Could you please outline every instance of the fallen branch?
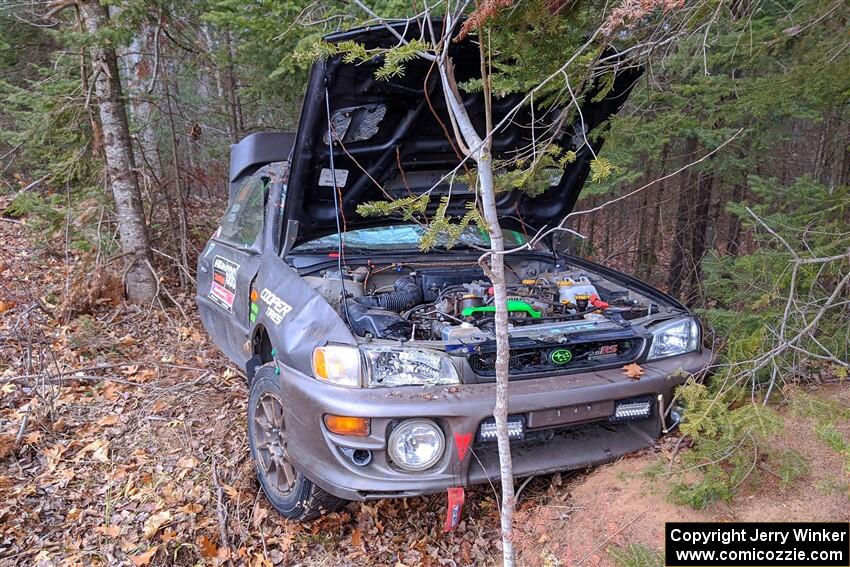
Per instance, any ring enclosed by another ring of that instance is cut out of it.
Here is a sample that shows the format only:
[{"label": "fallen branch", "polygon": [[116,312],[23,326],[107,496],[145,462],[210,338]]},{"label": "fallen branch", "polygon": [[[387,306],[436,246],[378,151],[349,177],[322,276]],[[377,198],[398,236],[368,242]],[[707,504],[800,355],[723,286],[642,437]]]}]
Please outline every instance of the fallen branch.
[{"label": "fallen branch", "polygon": [[[188,381],[182,382],[169,386],[159,386],[152,383],[136,382],[120,377],[113,375],[102,376],[82,375],[67,375],[63,378],[59,377],[45,377],[41,380],[41,384],[52,385],[61,385],[69,381],[94,382],[111,382],[162,392],[183,388],[195,385],[201,382],[209,376],[209,371],[195,379]],[[11,383],[25,385],[30,381],[24,378],[9,377],[5,377],[0,380],[3,383]]]},{"label": "fallen branch", "polygon": [[[218,479],[217,470],[214,457],[211,465],[212,481],[216,491],[217,509],[219,532],[222,547],[227,549],[229,558],[229,539],[227,527],[227,512],[223,500],[223,489]],[[231,563],[228,557],[228,564]]]},{"label": "fallen branch", "polygon": [[17,447],[20,445],[25,433],[28,423],[31,411],[31,405],[28,405],[24,414],[20,427],[16,436],[14,445]]},{"label": "fallen branch", "polygon": [[[78,373],[83,373],[116,368],[134,366],[152,366],[159,367],[160,363],[152,362],[133,361],[120,363],[98,365],[86,367],[77,368],[61,371],[53,375],[54,379]],[[42,377],[45,373],[20,375],[0,378],[0,381],[15,381]],[[200,370],[189,367],[184,367],[187,369]],[[172,365],[162,365],[165,366],[174,366]]]}]

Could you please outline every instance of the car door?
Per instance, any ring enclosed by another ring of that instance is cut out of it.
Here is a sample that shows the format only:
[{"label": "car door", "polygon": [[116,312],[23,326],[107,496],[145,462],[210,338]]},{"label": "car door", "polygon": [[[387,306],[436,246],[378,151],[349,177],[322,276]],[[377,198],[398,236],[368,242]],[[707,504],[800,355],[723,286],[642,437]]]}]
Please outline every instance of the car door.
[{"label": "car door", "polygon": [[233,195],[219,227],[200,256],[198,262],[198,292],[197,299],[200,315],[204,326],[217,346],[233,361],[241,366],[250,358],[250,348],[247,352],[244,346],[251,332],[250,300],[251,286],[257,275],[264,246],[264,232],[266,203],[274,177],[268,168],[263,168],[243,180]]}]

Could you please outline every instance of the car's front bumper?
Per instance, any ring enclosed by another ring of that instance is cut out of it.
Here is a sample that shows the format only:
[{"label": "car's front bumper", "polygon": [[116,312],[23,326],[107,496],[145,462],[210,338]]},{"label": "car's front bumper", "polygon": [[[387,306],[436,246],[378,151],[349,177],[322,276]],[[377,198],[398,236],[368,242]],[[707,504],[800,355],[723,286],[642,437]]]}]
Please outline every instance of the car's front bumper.
[{"label": "car's front bumper", "polygon": [[[451,486],[478,484],[499,477],[499,463],[495,443],[479,443],[474,440],[480,423],[492,415],[495,398],[495,383],[422,388],[416,387],[366,389],[349,389],[328,385],[288,368],[282,368],[281,379],[287,414],[288,453],[295,466],[320,487],[341,498],[355,500],[418,495],[439,492]],[[578,415],[575,422],[551,427],[526,429],[527,439],[512,443],[513,471],[516,477],[577,468],[609,461],[625,454],[653,444],[662,429],[661,409],[671,402],[674,387],[683,383],[688,375],[700,373],[708,364],[710,353],[706,351],[643,364],[644,374],[636,380],[630,378],[620,369],[511,381],[509,393],[509,413],[528,415],[534,412],[539,424],[542,417],[572,413]],[[447,447],[440,461],[430,469],[415,473],[402,471],[390,463],[386,454],[386,438],[393,423],[412,416],[432,419],[443,429]],[[613,401],[652,395],[654,408],[650,418],[615,424],[605,418],[582,422],[581,412],[587,410],[593,415]],[[370,437],[344,437],[333,434],[324,427],[322,417],[326,414],[372,418]],[[340,447],[372,451],[371,463],[358,467],[340,451]],[[471,447],[460,460],[455,434],[474,436]]]}]

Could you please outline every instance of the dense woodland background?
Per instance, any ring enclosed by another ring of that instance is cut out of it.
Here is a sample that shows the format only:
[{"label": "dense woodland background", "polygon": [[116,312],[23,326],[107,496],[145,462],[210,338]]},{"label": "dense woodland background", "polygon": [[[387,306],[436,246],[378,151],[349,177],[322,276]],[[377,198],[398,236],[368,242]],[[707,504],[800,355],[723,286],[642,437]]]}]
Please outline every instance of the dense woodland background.
[{"label": "dense woodland background", "polygon": [[[587,184],[577,210],[591,209],[650,185],[597,211],[574,217],[570,227],[587,237],[570,242],[575,252],[647,280],[699,310],[718,352],[713,383],[684,393],[692,416],[682,429],[699,443],[688,455],[704,475],[676,477],[672,492],[677,501],[699,507],[731,497],[753,471],[750,448],[781,429],[763,402],[784,403],[798,386],[847,380],[850,350],[850,4],[841,0],[748,1],[655,4],[656,12],[678,23],[677,31],[645,51],[643,75],[621,114],[593,135],[607,138],[602,154],[613,166],[608,177]],[[0,187],[3,222],[25,231],[28,253],[54,259],[60,282],[34,300],[7,257],[0,310],[17,317],[14,330],[3,335],[12,376],[43,376],[47,365],[22,355],[23,304],[40,303],[49,321],[69,330],[113,320],[103,309],[120,303],[123,259],[104,157],[106,145],[94,82],[113,71],[94,63],[103,49],[115,49],[134,162],[160,295],[169,319],[191,312],[195,257],[216,226],[225,204],[229,145],[253,131],[296,128],[311,47],[326,33],[362,23],[367,16],[354,4],[343,2],[208,0],[198,2],[118,0],[109,3],[107,21],[95,31],[86,22],[90,3],[5,0],[0,5]],[[498,38],[500,49],[518,61],[511,89],[520,90],[564,63],[583,31],[612,17],[597,3],[530,0],[483,2],[512,22]],[[381,16],[414,15],[422,6],[394,0],[368,3]],[[826,429],[827,437],[850,469],[850,438]],[[69,365],[86,366],[112,347],[85,348]],[[847,415],[838,410],[820,426],[832,427]],[[638,32],[642,19],[626,28]]]},{"label": "dense woodland background", "polygon": [[[572,226],[587,237],[576,251],[637,274],[693,305],[731,308],[754,291],[722,284],[725,278],[751,282],[767,275],[744,260],[764,248],[755,217],[744,210],[748,205],[801,250],[822,246],[810,224],[839,229],[828,244],[840,252],[846,241],[846,188],[850,179],[848,104],[848,10],[843,2],[806,1],[781,3],[701,3],[682,9],[693,23],[654,48],[645,60],[645,73],[620,116],[611,123],[603,155],[617,167],[614,176],[585,188],[582,205],[588,209],[673,172],[744,130],[718,154],[598,213],[578,217]],[[352,4],[338,3],[220,0],[216,2],[163,3],[134,1],[112,3],[109,25],[95,34],[86,29],[78,9],[55,3],[6,1],[0,17],[0,150],[3,160],[2,192],[14,198],[4,213],[13,217],[35,212],[44,227],[44,243],[66,230],[74,253],[98,252],[98,262],[107,261],[115,246],[103,168],[103,140],[93,90],[89,47],[101,42],[117,49],[125,105],[135,148],[135,163],[159,267],[175,284],[188,285],[198,245],[208,234],[225,199],[228,146],[251,132],[267,129],[295,130],[309,60],[302,55],[325,33],[362,23],[365,14]],[[500,50],[513,53],[528,67],[516,82],[542,77],[568,57],[569,35],[606,16],[601,7],[580,4],[565,11],[544,2],[520,2],[515,8],[531,41],[525,42],[521,32],[501,39]],[[401,2],[380,2],[372,7],[383,15],[409,15],[412,8]],[[534,52],[546,47],[547,57]]]},{"label": "dense woodland background", "polygon": [[[587,238],[571,243],[575,251],[643,278],[698,308],[707,308],[723,339],[734,326],[737,341],[750,340],[748,356],[763,348],[782,318],[806,326],[796,293],[803,293],[810,307],[829,296],[847,269],[847,259],[807,265],[805,277],[791,279],[794,254],[817,258],[843,254],[848,249],[850,46],[846,2],[809,1],[771,3],[749,2],[649,3],[654,13],[628,2],[618,8],[621,20],[637,10],[640,17],[619,31],[624,46],[646,26],[659,36],[638,60],[646,70],[621,115],[592,135],[607,137],[602,156],[614,166],[608,178],[586,185],[579,208],[591,209],[652,182],[649,187],[591,214],[574,216],[570,225]],[[43,246],[85,258],[85,274],[121,272],[116,225],[104,164],[104,141],[94,91],[101,64],[92,67],[93,47],[106,46],[116,50],[125,111],[129,121],[134,162],[157,269],[167,287],[191,288],[196,253],[213,229],[225,202],[228,147],[250,132],[266,129],[294,130],[312,47],[323,34],[364,22],[366,14],[354,4],[271,0],[254,3],[226,0],[181,3],[128,0],[111,4],[108,22],[95,31],[86,28],[85,4],[5,1],[0,20],[0,150],[7,217],[29,216]],[[530,2],[483,4],[509,22],[495,30],[498,51],[517,60],[494,86],[496,92],[527,89],[567,60],[587,30],[617,15],[591,3]],[[836,329],[818,355],[846,362],[850,335],[844,304],[830,304]],[[401,2],[378,2],[371,7],[383,16],[412,16],[415,7]],[[802,378],[808,370],[792,361],[782,369]],[[670,175],[730,141],[696,165]]]}]

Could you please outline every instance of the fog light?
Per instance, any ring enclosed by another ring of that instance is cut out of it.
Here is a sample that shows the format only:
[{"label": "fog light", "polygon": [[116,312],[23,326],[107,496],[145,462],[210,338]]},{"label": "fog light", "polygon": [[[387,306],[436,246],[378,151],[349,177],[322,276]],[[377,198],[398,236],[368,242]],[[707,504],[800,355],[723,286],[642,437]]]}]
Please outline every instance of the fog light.
[{"label": "fog light", "polygon": [[[522,416],[508,416],[507,423],[508,434],[509,440],[521,440],[524,436],[524,420]],[[493,441],[497,440],[497,431],[495,419],[491,417],[482,422],[479,429],[478,439],[482,442]]]},{"label": "fog light", "polygon": [[372,457],[371,451],[362,449],[354,449],[346,447],[339,447],[339,450],[355,465],[361,467],[365,466],[371,463]]},{"label": "fog light", "polygon": [[683,409],[681,405],[675,404],[671,409],[669,415],[669,421],[668,430],[672,430],[679,426],[682,420]]},{"label": "fog light", "polygon": [[639,398],[616,401],[614,414],[611,418],[612,421],[624,421],[644,419],[651,415],[652,407],[652,398]]},{"label": "fog light", "polygon": [[402,422],[394,428],[388,439],[388,453],[395,464],[408,471],[422,471],[434,465],[442,456],[445,445],[445,438],[443,432],[434,422],[424,419],[411,419]]}]

